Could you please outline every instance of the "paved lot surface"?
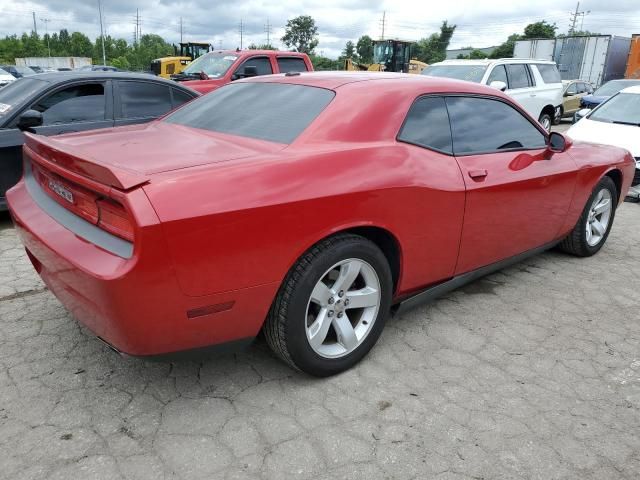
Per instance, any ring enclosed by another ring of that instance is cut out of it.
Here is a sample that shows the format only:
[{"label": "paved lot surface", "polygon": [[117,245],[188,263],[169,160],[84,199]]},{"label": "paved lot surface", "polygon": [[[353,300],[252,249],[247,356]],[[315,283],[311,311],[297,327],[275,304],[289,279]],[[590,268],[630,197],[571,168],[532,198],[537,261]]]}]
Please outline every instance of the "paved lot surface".
[{"label": "paved lot surface", "polygon": [[0,479],[33,479],[370,479],[638,479],[640,475],[640,251],[637,240],[640,229],[640,205],[626,204],[619,211],[610,240],[601,253],[592,259],[576,259],[557,252],[546,253],[463,288],[432,304],[391,320],[374,350],[357,368],[334,378],[318,380],[293,372],[273,357],[262,341],[245,353],[194,363],[152,363],[118,357],[81,329],[42,284],[32,270],[5,216],[0,224]]}]

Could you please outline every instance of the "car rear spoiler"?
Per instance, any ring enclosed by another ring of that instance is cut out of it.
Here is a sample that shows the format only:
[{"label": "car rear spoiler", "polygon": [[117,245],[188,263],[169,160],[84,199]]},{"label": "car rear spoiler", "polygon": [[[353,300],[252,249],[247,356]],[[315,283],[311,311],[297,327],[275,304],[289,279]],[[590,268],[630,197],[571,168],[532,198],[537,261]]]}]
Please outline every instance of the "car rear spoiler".
[{"label": "car rear spoiler", "polygon": [[24,148],[27,155],[34,157],[35,162],[39,160],[56,165],[60,168],[73,172],[105,185],[114,187],[120,190],[128,190],[149,182],[149,177],[143,174],[120,167],[104,164],[87,157],[86,153],[55,139],[24,132],[25,138]]}]

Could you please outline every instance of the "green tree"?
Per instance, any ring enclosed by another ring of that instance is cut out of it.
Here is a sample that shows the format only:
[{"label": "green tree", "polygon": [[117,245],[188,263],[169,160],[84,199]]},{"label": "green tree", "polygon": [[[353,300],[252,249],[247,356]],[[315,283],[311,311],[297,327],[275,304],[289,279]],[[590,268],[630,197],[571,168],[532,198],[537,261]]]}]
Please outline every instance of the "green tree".
[{"label": "green tree", "polygon": [[356,49],[357,55],[361,63],[369,64],[373,62],[373,42],[371,38],[367,35],[362,35],[358,40],[356,45]]},{"label": "green tree", "polygon": [[314,70],[321,71],[334,70],[338,70],[342,69],[342,64],[340,60],[334,60],[324,56],[320,55],[311,54],[310,58],[314,67]]},{"label": "green tree", "polygon": [[318,29],[313,18],[307,15],[301,15],[288,21],[285,30],[285,34],[280,40],[288,47],[293,47],[299,52],[313,54],[314,50],[318,43],[317,33]]},{"label": "green tree", "polygon": [[522,39],[521,35],[517,34],[511,34],[505,42],[498,46],[488,57],[494,59],[501,58],[512,58],[513,56],[515,44],[516,41]]},{"label": "green tree", "polygon": [[423,62],[432,63],[443,61],[446,57],[446,52],[457,25],[449,25],[445,19],[440,28],[440,33],[434,33],[428,37],[418,41],[414,47],[414,57]]},{"label": "green tree", "polygon": [[354,61],[357,60],[356,49],[354,43],[351,41],[347,41],[347,42],[344,49],[342,53],[342,58],[350,58],[354,60]]},{"label": "green tree", "polygon": [[73,32],[70,37],[70,42],[69,49],[67,52],[67,56],[86,57],[93,57],[93,45],[89,38],[85,34],[78,32]]},{"label": "green tree", "polygon": [[550,39],[555,38],[556,34],[557,27],[555,23],[551,24],[547,23],[546,20],[541,20],[543,21],[533,23],[526,26],[524,30],[524,37],[522,37],[526,39],[541,38],[548,38]]}]

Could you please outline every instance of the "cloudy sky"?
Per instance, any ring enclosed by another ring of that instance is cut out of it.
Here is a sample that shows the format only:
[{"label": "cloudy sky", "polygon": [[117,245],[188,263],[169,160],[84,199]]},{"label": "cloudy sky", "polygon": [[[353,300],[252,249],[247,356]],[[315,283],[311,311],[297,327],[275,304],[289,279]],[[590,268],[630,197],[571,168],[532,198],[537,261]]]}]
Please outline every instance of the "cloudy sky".
[{"label": "cloudy sky", "polygon": [[[444,19],[458,26],[451,44],[452,48],[468,46],[482,47],[499,44],[511,33],[520,33],[526,24],[543,19],[557,24],[561,33],[568,31],[570,15],[576,8],[575,0],[490,0],[482,2],[475,0],[440,1],[376,0],[306,0],[271,2],[255,0],[102,0],[106,34],[132,41],[137,8],[140,15],[142,33],[157,33],[172,43],[180,40],[180,16],[182,20],[184,40],[205,41],[224,48],[237,48],[240,44],[239,24],[242,19],[244,27],[244,45],[266,42],[268,22],[272,44],[282,47],[279,40],[283,34],[287,19],[302,14],[311,15],[316,21],[319,31],[319,51],[330,57],[337,57],[346,42],[365,34],[378,38],[381,34],[382,16],[385,11],[385,36],[416,40],[435,32]],[[97,0],[0,0],[0,36],[29,31],[33,28],[33,11],[39,33],[66,28],[71,31],[81,31],[93,38],[99,33]],[[578,19],[578,27],[601,33],[629,36],[633,33],[640,33],[640,0],[582,0],[579,10],[588,13]]]}]

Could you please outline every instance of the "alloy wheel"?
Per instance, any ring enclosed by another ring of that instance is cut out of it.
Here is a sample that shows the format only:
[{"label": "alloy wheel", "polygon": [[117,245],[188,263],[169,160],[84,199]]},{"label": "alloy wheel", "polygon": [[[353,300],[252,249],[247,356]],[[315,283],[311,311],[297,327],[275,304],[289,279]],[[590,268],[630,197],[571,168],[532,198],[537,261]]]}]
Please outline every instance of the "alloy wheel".
[{"label": "alloy wheel", "polygon": [[375,323],[381,303],[381,285],[377,274],[370,264],[360,259],[350,258],[336,263],[324,273],[313,289],[306,310],[306,335],[310,346],[319,355],[326,358],[341,358],[354,351],[365,339]]},{"label": "alloy wheel", "polygon": [[612,197],[609,189],[602,188],[595,197],[590,207],[586,223],[586,238],[587,244],[591,247],[598,245],[602,240],[606,234],[611,216],[612,208]]}]

